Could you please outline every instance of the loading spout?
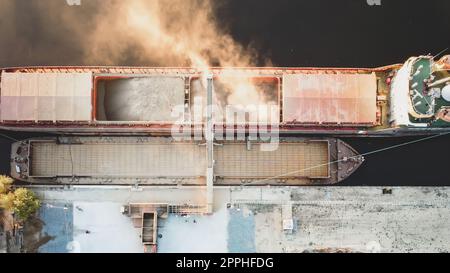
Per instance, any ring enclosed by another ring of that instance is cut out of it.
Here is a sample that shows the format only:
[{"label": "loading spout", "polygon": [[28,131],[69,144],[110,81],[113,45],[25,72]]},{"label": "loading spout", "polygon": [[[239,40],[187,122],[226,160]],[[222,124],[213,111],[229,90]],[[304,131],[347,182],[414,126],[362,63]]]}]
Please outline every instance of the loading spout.
[{"label": "loading spout", "polygon": [[209,73],[207,80],[207,123],[205,135],[207,146],[207,169],[206,178],[207,212],[212,214],[213,210],[213,195],[214,173],[214,131],[213,133],[214,128],[214,124],[212,112],[213,102],[213,76]]}]

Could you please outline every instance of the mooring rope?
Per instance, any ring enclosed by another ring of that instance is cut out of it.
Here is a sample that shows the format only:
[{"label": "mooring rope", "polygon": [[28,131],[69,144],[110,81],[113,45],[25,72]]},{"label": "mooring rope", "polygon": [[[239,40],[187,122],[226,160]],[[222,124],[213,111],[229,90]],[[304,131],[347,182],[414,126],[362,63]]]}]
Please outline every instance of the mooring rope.
[{"label": "mooring rope", "polygon": [[303,169],[286,173],[271,177],[260,180],[253,181],[248,183],[242,183],[241,186],[247,186],[252,184],[263,183],[263,182],[279,178],[313,169],[331,165],[337,163],[350,159],[354,159],[358,158],[362,156],[366,156],[386,151],[404,146],[405,146],[432,139],[446,135],[450,134],[450,132],[441,133],[436,135],[430,136],[416,140],[410,141],[403,143],[390,146],[361,154],[349,157],[345,159],[337,160],[326,163],[320,164]]}]

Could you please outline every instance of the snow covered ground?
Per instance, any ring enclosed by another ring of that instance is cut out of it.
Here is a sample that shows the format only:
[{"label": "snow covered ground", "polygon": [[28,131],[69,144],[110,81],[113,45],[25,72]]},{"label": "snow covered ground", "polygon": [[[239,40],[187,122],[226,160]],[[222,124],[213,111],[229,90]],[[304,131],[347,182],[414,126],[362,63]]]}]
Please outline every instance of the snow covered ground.
[{"label": "snow covered ground", "polygon": [[[450,187],[393,187],[391,192],[378,187],[240,187],[228,188],[215,188],[215,213],[211,215],[182,217],[174,215],[158,220],[158,252],[290,252],[342,250],[356,252],[446,252],[450,251],[450,195]],[[120,207],[130,202],[194,202],[198,205],[205,192],[198,188],[175,189],[171,188],[145,188],[138,191],[126,187],[118,188],[85,187],[68,189],[33,188],[44,201],[40,216],[45,225],[40,233],[53,239],[39,249],[43,252],[143,252],[139,229],[134,228],[130,218],[120,213]],[[283,230],[283,221],[286,214],[293,218],[294,230],[290,233]],[[292,213],[282,213],[287,206]]]}]

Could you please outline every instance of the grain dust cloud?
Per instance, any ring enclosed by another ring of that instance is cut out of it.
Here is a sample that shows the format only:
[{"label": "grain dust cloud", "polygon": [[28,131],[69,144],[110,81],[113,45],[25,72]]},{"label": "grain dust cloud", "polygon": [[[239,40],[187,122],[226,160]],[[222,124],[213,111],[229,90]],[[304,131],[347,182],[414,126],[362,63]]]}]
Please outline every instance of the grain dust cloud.
[{"label": "grain dust cloud", "polygon": [[254,66],[256,56],[255,51],[236,42],[227,32],[227,26],[219,25],[215,11],[223,1],[190,0],[82,0],[80,5],[70,5],[64,0],[1,0],[0,5],[0,31],[3,35],[0,44],[0,50],[11,53],[3,55],[1,62],[6,64],[41,65],[106,65],[135,64],[153,66],[188,66],[197,67],[220,66]]},{"label": "grain dust cloud", "polygon": [[[9,53],[0,56],[0,63],[4,66],[57,65],[130,65],[176,67],[194,67],[205,72],[212,66],[229,67],[250,67],[259,65],[256,50],[248,46],[244,46],[235,41],[229,33],[228,28],[217,16],[217,9],[226,4],[224,1],[188,0],[82,0],[80,5],[69,5],[66,0],[0,0],[0,33],[4,34],[0,42],[0,51]],[[276,103],[273,98],[268,98],[260,87],[245,79],[222,82],[225,104],[241,105],[245,106],[251,104],[263,105]],[[271,65],[268,60],[264,65]]]}]

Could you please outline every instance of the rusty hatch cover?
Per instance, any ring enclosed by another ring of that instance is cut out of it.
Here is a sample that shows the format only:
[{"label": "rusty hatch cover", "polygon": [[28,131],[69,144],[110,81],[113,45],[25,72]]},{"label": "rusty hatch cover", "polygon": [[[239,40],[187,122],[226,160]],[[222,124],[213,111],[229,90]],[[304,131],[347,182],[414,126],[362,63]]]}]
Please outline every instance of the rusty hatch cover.
[{"label": "rusty hatch cover", "polygon": [[307,74],[285,75],[283,78],[283,104],[284,108],[283,113],[283,121],[289,123],[309,123],[364,124],[371,125],[376,123],[376,77],[374,73],[371,74]]}]

